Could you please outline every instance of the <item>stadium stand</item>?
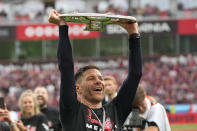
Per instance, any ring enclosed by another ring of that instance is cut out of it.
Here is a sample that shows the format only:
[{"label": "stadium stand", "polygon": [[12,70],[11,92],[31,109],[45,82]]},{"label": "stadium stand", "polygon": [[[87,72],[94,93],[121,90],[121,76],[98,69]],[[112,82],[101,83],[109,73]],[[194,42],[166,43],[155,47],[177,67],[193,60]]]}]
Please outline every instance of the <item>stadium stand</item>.
[{"label": "stadium stand", "polygon": [[[147,91],[148,94],[155,97],[160,102],[163,104],[194,104],[197,99],[197,69],[196,65],[197,61],[197,56],[190,55],[186,56],[179,55],[181,56],[171,57],[163,56],[154,60],[149,60],[144,62],[143,69],[143,76],[141,82],[145,82]],[[20,93],[25,89],[33,89],[38,85],[42,85],[46,86],[49,91],[50,95],[50,105],[57,106],[57,103],[59,91],[60,78],[58,69],[56,63],[50,63],[46,64],[35,64],[13,65],[0,65],[0,77],[1,81],[0,88],[0,96],[7,96],[6,98],[7,106],[11,109],[17,109],[16,101]],[[101,67],[104,75],[113,75],[118,81],[119,86],[126,76],[127,69],[126,65],[127,61],[118,59],[118,60],[111,59],[106,61],[101,60],[99,61],[84,61],[82,62],[78,61],[75,68],[76,70],[80,67],[84,65],[93,63]]]}]

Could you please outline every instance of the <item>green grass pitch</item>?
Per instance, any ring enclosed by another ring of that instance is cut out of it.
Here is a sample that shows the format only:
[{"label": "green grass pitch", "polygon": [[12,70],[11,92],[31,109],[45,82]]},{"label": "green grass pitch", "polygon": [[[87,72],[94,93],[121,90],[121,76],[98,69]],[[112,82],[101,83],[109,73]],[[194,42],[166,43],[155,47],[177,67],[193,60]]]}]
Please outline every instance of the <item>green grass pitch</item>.
[{"label": "green grass pitch", "polygon": [[188,131],[186,130],[191,131],[189,130],[193,131],[197,131],[197,123],[195,124],[171,124],[171,129],[177,131],[181,130]]}]

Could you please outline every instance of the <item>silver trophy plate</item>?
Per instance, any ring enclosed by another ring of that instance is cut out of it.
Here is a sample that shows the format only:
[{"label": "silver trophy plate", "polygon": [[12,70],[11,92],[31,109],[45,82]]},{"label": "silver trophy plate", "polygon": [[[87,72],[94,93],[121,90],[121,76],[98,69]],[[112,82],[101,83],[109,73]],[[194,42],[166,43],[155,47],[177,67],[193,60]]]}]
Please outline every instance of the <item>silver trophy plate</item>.
[{"label": "silver trophy plate", "polygon": [[83,30],[88,31],[98,31],[103,32],[105,31],[105,27],[104,26],[108,24],[116,24],[117,22],[126,23],[135,23],[136,21],[136,19],[134,17],[130,16],[114,15],[107,14],[91,13],[64,13],[66,14],[61,14],[60,17],[63,17],[66,22],[78,23],[82,23],[86,24],[86,28]]}]

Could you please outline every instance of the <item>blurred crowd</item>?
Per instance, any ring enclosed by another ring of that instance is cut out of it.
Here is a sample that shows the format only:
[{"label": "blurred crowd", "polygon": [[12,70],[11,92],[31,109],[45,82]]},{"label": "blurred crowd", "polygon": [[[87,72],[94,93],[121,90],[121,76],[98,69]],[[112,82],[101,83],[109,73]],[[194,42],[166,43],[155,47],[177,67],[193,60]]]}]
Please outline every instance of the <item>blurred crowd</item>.
[{"label": "blurred crowd", "polygon": [[116,14],[125,15],[129,15],[137,17],[142,16],[144,17],[153,16],[161,17],[165,15],[165,16],[169,16],[170,15],[168,11],[164,11],[164,12],[159,9],[156,5],[146,4],[144,8],[136,7],[129,7],[127,1],[120,1],[116,0],[117,2],[112,1],[108,0],[104,0],[100,2],[96,5],[94,7],[94,11],[97,13],[103,13]]},{"label": "blurred crowd", "polygon": [[[144,60],[143,69],[143,75],[141,81],[146,87],[148,95],[154,96],[157,100],[163,104],[192,104],[196,103],[197,99],[197,56],[191,55],[184,56],[183,55],[171,57],[165,56],[155,59],[150,59]],[[35,64],[13,65],[0,65],[0,96],[5,97],[5,100],[9,109],[18,110],[17,101],[20,95],[24,90],[29,89],[33,89],[38,86],[45,86],[49,93],[49,105],[58,107],[60,80],[59,70],[56,63],[49,63],[47,64]],[[105,60],[93,61],[75,61],[75,70],[82,66],[89,64],[96,64],[102,69],[103,75],[112,75],[117,79],[119,86],[126,76],[127,72],[127,66],[128,61],[118,58],[116,59]]]},{"label": "blurred crowd", "polygon": [[[12,23],[16,24],[18,22],[47,22],[47,19],[49,11],[53,8],[55,8],[58,12],[62,13],[71,12],[86,12],[90,13],[94,12],[99,13],[108,13],[113,14],[130,15],[134,16],[138,18],[144,18],[148,17],[153,18],[157,17],[158,18],[162,17],[164,18],[177,16],[178,17],[192,17],[197,11],[197,3],[192,4],[188,4],[192,2],[185,2],[181,0],[176,0],[179,2],[177,2],[175,7],[170,7],[170,2],[168,2],[164,5],[162,7],[162,3],[161,1],[159,5],[153,2],[144,2],[145,4],[143,5],[132,3],[127,0],[102,0],[94,1],[74,0],[70,1],[68,0],[47,0],[51,2],[47,3],[43,1],[48,1],[46,0],[40,0],[36,1],[30,0],[25,1],[17,0],[19,1],[14,1],[0,2],[0,23],[3,24],[7,24]],[[168,6],[164,8],[163,9],[164,6]],[[143,1],[140,2],[143,3]],[[183,5],[186,4],[188,5]]]},{"label": "blurred crowd", "polygon": [[191,104],[196,103],[197,97],[197,57],[195,56],[189,55],[185,57],[184,56],[174,57],[161,57],[159,61],[155,61],[145,62],[143,66],[143,74],[142,81],[144,81],[146,85],[148,94],[149,94],[156,97],[161,103],[166,104],[187,104],[185,103]]},{"label": "blurred crowd", "polygon": [[54,105],[57,106],[57,99],[60,80],[59,76],[59,72],[56,65],[54,64],[38,65],[26,64],[22,66],[18,65],[19,66],[15,65],[1,66],[0,69],[0,96],[7,98],[5,100],[9,109],[18,110],[17,101],[19,96],[24,90],[29,89],[33,89],[38,86],[45,86],[49,92],[50,97],[49,102],[50,105]]}]

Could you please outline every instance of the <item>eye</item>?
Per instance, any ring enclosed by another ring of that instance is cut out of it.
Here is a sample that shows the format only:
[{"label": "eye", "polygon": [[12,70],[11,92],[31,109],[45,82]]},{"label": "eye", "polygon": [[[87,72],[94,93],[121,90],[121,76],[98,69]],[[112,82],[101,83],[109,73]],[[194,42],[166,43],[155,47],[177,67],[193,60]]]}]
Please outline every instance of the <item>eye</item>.
[{"label": "eye", "polygon": [[95,78],[92,76],[90,76],[86,79],[89,80],[93,80]]}]

